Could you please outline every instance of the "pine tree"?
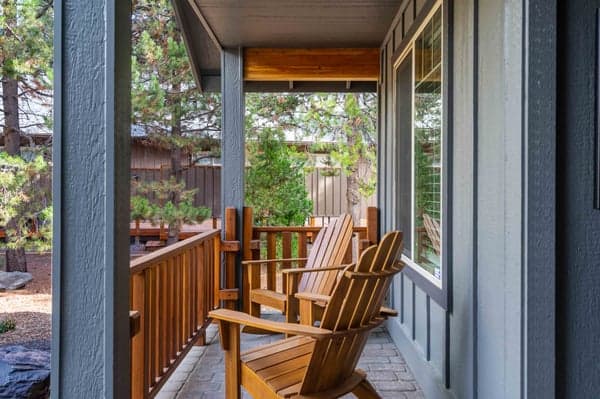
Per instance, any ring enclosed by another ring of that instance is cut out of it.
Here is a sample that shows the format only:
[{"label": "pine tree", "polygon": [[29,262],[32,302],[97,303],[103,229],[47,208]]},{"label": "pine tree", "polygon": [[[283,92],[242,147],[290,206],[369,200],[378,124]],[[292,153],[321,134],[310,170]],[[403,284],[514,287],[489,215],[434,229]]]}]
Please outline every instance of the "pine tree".
[{"label": "pine tree", "polygon": [[[137,0],[133,2],[132,31],[132,120],[134,124],[143,128],[151,142],[169,150],[171,157],[168,182],[174,182],[169,191],[169,201],[179,204],[182,193],[181,185],[183,170],[183,153],[191,154],[188,164],[194,164],[199,157],[216,155],[219,151],[218,138],[220,134],[220,99],[218,95],[200,92],[196,86],[181,33],[178,28],[173,8],[169,0]],[[177,233],[170,228],[169,235],[173,237]]]},{"label": "pine tree", "polygon": [[[3,117],[0,121],[4,137],[5,152],[12,156],[19,156],[21,140],[29,129],[49,128],[51,124],[50,110],[51,104],[52,61],[53,49],[52,44],[53,12],[51,0],[2,0],[0,11],[0,75],[1,83],[0,105]],[[9,248],[6,253],[7,263],[7,270],[26,270],[26,261],[24,249],[25,241],[21,239],[23,233],[11,234],[22,230],[21,223],[24,215],[17,213],[0,224],[5,226],[9,236]],[[13,210],[22,208],[14,204]],[[13,159],[15,164],[19,163],[19,159]]]},{"label": "pine tree", "polygon": [[51,0],[2,0],[2,6],[0,10],[0,75],[2,82],[1,104],[4,118],[0,122],[3,129],[6,151],[11,155],[19,155],[21,136],[26,134],[27,129],[49,127],[51,123],[50,112],[52,93],[52,64],[53,48],[52,44],[53,12]]}]

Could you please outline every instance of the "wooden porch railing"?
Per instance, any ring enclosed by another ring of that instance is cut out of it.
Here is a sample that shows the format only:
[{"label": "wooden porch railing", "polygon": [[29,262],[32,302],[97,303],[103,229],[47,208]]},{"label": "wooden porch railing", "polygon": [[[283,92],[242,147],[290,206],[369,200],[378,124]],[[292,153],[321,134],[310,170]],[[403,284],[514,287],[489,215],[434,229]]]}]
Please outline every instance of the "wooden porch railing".
[{"label": "wooden porch railing", "polygon": [[191,347],[198,342],[204,344],[205,330],[209,323],[208,313],[217,302],[215,298],[215,286],[219,287],[219,278],[221,243],[220,230],[215,229],[195,236],[132,261],[130,267],[130,306],[133,312],[132,326],[139,331],[131,339],[131,378],[132,398],[150,398],[154,396]]},{"label": "wooden porch railing", "polygon": [[[306,258],[312,241],[323,226],[253,226],[253,209],[246,207],[244,213],[243,240],[242,244],[243,252],[243,260]],[[357,255],[371,245],[377,243],[378,225],[378,209],[370,206],[367,210],[367,226],[354,226],[353,230],[358,240],[353,240],[357,247],[350,246],[344,261],[351,264],[354,250]],[[277,264],[271,263],[264,266],[266,270],[266,289],[275,290],[277,282]],[[249,283],[245,267],[243,271],[243,303],[244,311],[248,312],[249,302],[247,295],[249,290]],[[291,262],[281,262],[281,268],[287,268],[292,267]],[[264,247],[260,248],[263,242]]]}]

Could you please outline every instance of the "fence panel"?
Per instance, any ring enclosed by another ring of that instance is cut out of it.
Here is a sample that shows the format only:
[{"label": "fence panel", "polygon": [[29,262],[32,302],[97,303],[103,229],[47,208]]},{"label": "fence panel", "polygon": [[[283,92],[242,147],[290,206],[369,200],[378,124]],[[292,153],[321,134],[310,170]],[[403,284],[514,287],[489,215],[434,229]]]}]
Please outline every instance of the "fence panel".
[{"label": "fence panel", "polygon": [[[346,176],[341,172],[334,175],[325,172],[323,168],[317,168],[305,177],[305,184],[310,198],[313,202],[313,215],[320,216],[337,216],[344,213],[350,213],[347,206],[346,196],[347,182]],[[212,216],[220,218],[221,206],[221,178],[221,166],[203,165],[197,165],[183,170],[183,179],[186,184],[186,189],[197,189],[194,199],[194,206],[204,206],[212,209]],[[168,168],[156,169],[147,169],[131,168],[132,177],[141,182],[157,181],[168,177]],[[360,220],[367,219],[367,207],[376,206],[376,195],[366,198],[362,198],[359,206],[360,210]]]}]

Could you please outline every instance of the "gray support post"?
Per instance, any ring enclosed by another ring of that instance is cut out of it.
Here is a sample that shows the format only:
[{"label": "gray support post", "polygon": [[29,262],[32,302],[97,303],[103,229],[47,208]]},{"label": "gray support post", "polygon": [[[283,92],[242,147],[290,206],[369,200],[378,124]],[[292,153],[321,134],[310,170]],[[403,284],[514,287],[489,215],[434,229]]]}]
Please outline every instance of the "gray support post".
[{"label": "gray support post", "polygon": [[[243,52],[241,48],[227,48],[222,50],[222,57],[221,61],[222,67],[221,83],[222,87],[222,130],[221,153],[222,162],[221,181],[221,197],[222,217],[224,217],[224,211],[226,207],[235,207],[237,211],[236,237],[241,240],[243,223],[244,189],[245,155],[244,124],[245,102],[243,82]],[[240,291],[240,298],[242,298],[241,269],[239,263],[236,268],[237,272],[237,284]]]},{"label": "gray support post", "polygon": [[556,124],[557,90],[556,76],[557,52],[557,0],[529,0],[525,3],[524,28],[524,97],[523,101],[524,159],[524,207],[523,284],[524,288],[523,299],[523,341],[524,349],[523,386],[522,398],[555,398],[556,342],[555,332],[556,326],[556,186],[557,179],[556,152],[557,133]]},{"label": "gray support post", "polygon": [[90,2],[63,0],[54,2],[55,14],[55,36],[54,159],[53,192],[54,196],[53,271],[52,360],[51,390],[52,398],[124,398],[130,396],[129,367],[129,201],[130,63],[130,0],[102,0]]}]

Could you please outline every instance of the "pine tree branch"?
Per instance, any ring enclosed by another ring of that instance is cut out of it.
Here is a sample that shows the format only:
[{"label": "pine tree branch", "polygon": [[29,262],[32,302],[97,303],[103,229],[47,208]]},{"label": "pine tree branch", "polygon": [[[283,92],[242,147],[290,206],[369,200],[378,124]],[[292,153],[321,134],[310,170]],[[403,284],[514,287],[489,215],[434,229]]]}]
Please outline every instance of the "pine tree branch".
[{"label": "pine tree branch", "polygon": [[48,0],[41,8],[36,14],[36,19],[39,19],[45,15],[50,8],[53,8],[53,0]]}]

